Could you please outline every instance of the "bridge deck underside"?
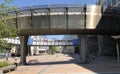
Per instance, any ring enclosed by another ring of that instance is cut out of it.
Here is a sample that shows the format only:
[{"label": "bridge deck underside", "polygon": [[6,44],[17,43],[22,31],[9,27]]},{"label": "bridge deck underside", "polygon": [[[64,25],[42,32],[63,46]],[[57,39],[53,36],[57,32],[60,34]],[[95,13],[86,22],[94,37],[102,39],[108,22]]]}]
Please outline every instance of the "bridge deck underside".
[{"label": "bridge deck underside", "polygon": [[113,31],[109,30],[104,29],[106,30],[101,29],[97,30],[67,30],[63,29],[65,30],[61,29],[53,29],[51,30],[47,29],[41,30],[38,29],[34,30],[23,30],[18,34],[21,35],[56,35],[69,34],[76,34],[74,35],[79,34],[85,34],[98,35],[119,35],[120,34],[120,30],[111,30]]}]

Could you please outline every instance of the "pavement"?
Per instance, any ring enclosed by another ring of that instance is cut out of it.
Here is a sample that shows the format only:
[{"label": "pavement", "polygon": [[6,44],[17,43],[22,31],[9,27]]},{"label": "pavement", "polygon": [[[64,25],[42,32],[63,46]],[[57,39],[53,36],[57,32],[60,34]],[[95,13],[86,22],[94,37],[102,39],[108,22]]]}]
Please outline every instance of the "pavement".
[{"label": "pavement", "polygon": [[[88,64],[80,64],[79,61],[80,61],[79,59],[79,55],[77,54],[67,55],[69,54],[63,55],[65,54],[56,54],[52,55],[45,55],[31,56],[27,56],[27,61],[28,65],[22,66],[18,66],[16,70],[15,71],[11,71],[11,72],[5,74],[120,74],[120,64],[117,64],[117,61],[115,57],[111,57],[107,56],[108,57],[102,56],[98,57],[97,56],[95,60],[90,60],[92,61]],[[9,58],[9,60],[13,61],[13,58]],[[19,57],[18,60],[19,62]]]}]

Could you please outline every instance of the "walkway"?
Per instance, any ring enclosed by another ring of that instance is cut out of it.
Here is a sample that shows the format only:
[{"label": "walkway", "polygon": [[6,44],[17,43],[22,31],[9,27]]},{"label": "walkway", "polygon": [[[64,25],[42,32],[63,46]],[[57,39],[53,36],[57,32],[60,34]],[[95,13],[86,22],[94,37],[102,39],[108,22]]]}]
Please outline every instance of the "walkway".
[{"label": "walkway", "polygon": [[53,55],[45,55],[35,56],[31,56],[27,57],[27,62],[30,64],[26,66],[19,66],[16,70],[6,74],[98,74],[98,73],[100,74],[107,73],[120,74],[120,65],[118,65],[114,62],[116,62],[115,58],[105,57],[100,57],[92,61],[92,63],[88,64],[78,64],[79,58],[80,57],[76,54],[73,54],[72,56],[60,54],[57,54]]}]

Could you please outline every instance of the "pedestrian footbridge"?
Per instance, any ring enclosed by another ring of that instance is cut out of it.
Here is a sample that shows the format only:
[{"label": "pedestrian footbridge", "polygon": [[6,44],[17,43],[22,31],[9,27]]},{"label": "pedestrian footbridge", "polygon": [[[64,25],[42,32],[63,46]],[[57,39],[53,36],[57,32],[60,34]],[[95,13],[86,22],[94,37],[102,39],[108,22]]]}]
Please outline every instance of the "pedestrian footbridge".
[{"label": "pedestrian footbridge", "polygon": [[[119,35],[120,33],[120,9],[116,7],[106,7],[98,5],[83,5],[75,4],[69,5],[44,5],[27,7],[19,8],[15,11],[10,13],[12,14],[11,15],[17,16],[11,20],[9,20],[9,24],[11,23],[13,24],[11,21],[15,21],[14,23],[15,24],[19,31],[20,40],[21,44],[20,46],[21,50],[21,62],[22,64],[26,64],[26,55],[28,48],[29,48],[27,44],[29,36],[36,35],[50,35],[71,34],[75,34],[78,36],[78,40],[79,44],[78,44],[81,56],[81,62],[84,63],[86,62],[87,48],[87,34],[100,35]],[[101,38],[98,39],[101,41]],[[16,14],[13,14],[14,13]]]},{"label": "pedestrian footbridge", "polygon": [[16,13],[16,20],[15,18],[17,28],[20,30],[19,35],[45,35],[62,34],[98,34],[104,34],[115,35],[120,34],[120,9],[116,7],[105,7],[98,5],[83,5],[75,4],[69,5],[70,4],[66,5],[45,5],[35,6],[19,8],[15,11]]},{"label": "pedestrian footbridge", "polygon": [[[49,39],[45,38],[39,39],[41,38],[35,38],[35,36],[31,37],[29,37],[28,40],[27,45],[30,46],[77,46],[78,44],[78,39],[60,39],[62,40],[56,39]],[[20,38],[18,37],[14,38],[4,38],[4,40],[8,41],[6,42],[14,45],[20,45]]]}]

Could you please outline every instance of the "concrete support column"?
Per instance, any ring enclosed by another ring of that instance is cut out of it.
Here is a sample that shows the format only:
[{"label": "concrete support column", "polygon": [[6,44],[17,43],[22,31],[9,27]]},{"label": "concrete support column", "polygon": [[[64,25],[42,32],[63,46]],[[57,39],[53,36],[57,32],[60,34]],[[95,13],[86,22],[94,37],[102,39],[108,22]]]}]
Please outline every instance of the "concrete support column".
[{"label": "concrete support column", "polygon": [[65,55],[66,53],[66,49],[67,51],[66,46],[64,46],[64,51],[63,49],[64,53]]},{"label": "concrete support column", "polygon": [[117,63],[120,64],[120,59],[119,56],[120,58],[119,53],[119,42],[118,38],[116,42],[117,54]]},{"label": "concrete support column", "polygon": [[52,46],[49,46],[49,54],[51,55],[52,54],[51,51]]},{"label": "concrete support column", "polygon": [[79,47],[80,59],[80,63],[88,63],[87,58],[86,54],[87,56],[87,35],[79,35],[81,34],[78,35]]},{"label": "concrete support column", "polygon": [[29,54],[29,47],[27,45],[25,51],[26,49],[26,56],[30,55]]},{"label": "concrete support column", "polygon": [[28,46],[28,51],[30,57],[31,55],[31,46]]},{"label": "concrete support column", "polygon": [[28,36],[20,36],[20,50],[21,48],[20,56],[21,54],[20,61],[21,66],[22,65],[26,65],[26,55],[28,48],[27,44],[28,38]]},{"label": "concrete support column", "polygon": [[103,41],[102,36],[99,35],[98,38],[98,55],[102,55],[103,45]]}]

